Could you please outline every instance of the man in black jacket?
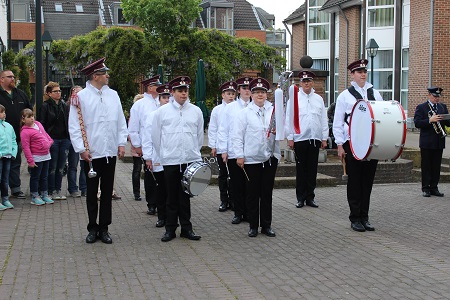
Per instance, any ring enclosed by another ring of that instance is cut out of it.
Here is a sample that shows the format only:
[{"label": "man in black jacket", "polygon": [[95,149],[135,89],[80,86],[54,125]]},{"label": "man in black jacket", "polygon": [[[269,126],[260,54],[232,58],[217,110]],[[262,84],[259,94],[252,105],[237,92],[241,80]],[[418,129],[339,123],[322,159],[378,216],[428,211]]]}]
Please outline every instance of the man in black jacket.
[{"label": "man in black jacket", "polygon": [[11,70],[0,71],[0,102],[6,109],[6,121],[13,126],[16,136],[18,147],[18,152],[16,158],[10,162],[11,164],[9,180],[9,184],[12,196],[21,199],[25,199],[25,195],[21,190],[20,171],[22,147],[20,141],[20,130],[21,126],[20,122],[21,118],[20,115],[22,110],[26,108],[32,109],[29,98],[27,96],[22,90],[16,88],[15,76]]},{"label": "man in black jacket", "polygon": [[439,191],[438,186],[440,176],[441,162],[443,151],[445,147],[445,133],[439,131],[444,130],[444,126],[450,126],[450,121],[443,119],[442,114],[447,114],[449,113],[446,105],[440,102],[440,96],[443,89],[439,87],[428,87],[428,100],[418,105],[415,112],[414,117],[415,126],[420,129],[420,134],[419,145],[421,152],[421,164],[422,186],[423,197],[429,197],[432,195],[440,197],[445,195]]}]

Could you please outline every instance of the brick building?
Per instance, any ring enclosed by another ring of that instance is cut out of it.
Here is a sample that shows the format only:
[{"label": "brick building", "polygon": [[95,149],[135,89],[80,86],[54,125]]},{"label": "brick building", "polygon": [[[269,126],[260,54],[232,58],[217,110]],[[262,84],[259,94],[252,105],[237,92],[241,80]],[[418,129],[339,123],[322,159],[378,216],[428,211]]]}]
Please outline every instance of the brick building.
[{"label": "brick building", "polygon": [[366,44],[371,39],[376,40],[379,48],[373,64],[373,83],[375,88],[379,90],[385,100],[399,100],[410,118],[413,114],[417,104],[424,101],[427,95],[426,86],[436,85],[444,87],[444,96],[442,100],[446,101],[445,91],[450,91],[447,55],[450,41],[449,37],[450,27],[448,20],[450,8],[445,0],[321,0],[307,0],[300,7],[284,20],[285,24],[292,25],[291,69],[299,68],[299,61],[302,56],[309,55],[314,59],[313,68],[329,71],[326,86],[326,101],[328,105],[334,102],[338,94],[349,85],[350,81],[346,67],[348,63],[360,58],[369,58],[369,81],[371,81],[371,59],[366,52]]}]

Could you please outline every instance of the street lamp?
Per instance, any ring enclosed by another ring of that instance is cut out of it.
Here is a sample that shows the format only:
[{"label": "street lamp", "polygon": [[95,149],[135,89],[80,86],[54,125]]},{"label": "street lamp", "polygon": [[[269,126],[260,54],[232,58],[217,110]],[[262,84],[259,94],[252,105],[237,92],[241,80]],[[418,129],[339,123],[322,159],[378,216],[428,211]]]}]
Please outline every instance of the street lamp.
[{"label": "street lamp", "polygon": [[371,59],[371,84],[373,85],[374,76],[374,72],[373,70],[374,66],[373,62],[374,58],[377,54],[378,49],[379,47],[376,41],[372,38],[367,42],[366,47],[367,54]]},{"label": "street lamp", "polygon": [[42,45],[44,50],[46,54],[46,83],[50,82],[49,81],[49,53],[48,53],[50,49],[52,41],[53,41],[51,36],[49,32],[46,30],[45,30],[42,37]]},{"label": "street lamp", "polygon": [[3,42],[1,36],[0,38],[0,69],[3,69],[2,60],[2,56],[5,51],[6,51],[6,47]]}]

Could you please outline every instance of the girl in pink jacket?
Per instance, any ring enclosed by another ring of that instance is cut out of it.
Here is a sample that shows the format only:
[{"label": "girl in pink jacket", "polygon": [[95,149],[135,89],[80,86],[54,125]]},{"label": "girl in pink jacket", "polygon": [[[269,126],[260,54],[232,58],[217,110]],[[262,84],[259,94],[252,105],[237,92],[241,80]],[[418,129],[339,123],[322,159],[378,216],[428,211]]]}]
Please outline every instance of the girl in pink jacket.
[{"label": "girl in pink jacket", "polygon": [[[22,144],[23,152],[27,160],[28,165],[31,169],[30,184],[30,192],[32,197],[31,204],[39,206],[41,205],[55,203],[48,195],[48,174],[49,164],[51,157],[50,152],[50,148],[53,143],[53,141],[39,122],[34,120],[34,115],[32,110],[28,109],[24,109],[21,114],[21,120],[22,126],[20,135]],[[41,194],[39,196],[39,190]]]}]

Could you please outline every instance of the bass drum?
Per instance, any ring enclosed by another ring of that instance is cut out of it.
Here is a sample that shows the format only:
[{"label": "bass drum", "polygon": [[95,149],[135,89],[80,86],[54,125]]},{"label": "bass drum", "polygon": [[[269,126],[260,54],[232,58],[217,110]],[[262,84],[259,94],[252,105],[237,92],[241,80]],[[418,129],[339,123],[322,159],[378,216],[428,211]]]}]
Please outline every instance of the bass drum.
[{"label": "bass drum", "polygon": [[405,145],[407,128],[406,127],[406,117],[402,106],[396,101],[371,101],[359,100],[353,107],[349,126],[350,144],[353,156],[358,160],[389,160],[394,161],[399,158]]},{"label": "bass drum", "polygon": [[191,196],[197,196],[203,192],[209,184],[212,176],[211,168],[208,163],[202,162],[192,162],[186,169],[183,175],[181,182],[184,191]]}]

